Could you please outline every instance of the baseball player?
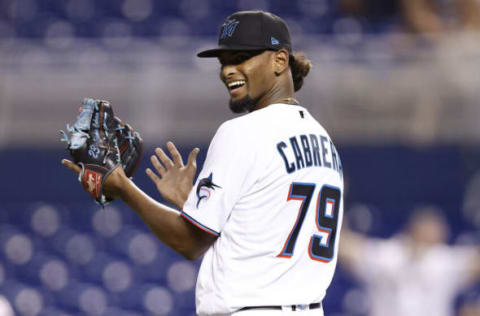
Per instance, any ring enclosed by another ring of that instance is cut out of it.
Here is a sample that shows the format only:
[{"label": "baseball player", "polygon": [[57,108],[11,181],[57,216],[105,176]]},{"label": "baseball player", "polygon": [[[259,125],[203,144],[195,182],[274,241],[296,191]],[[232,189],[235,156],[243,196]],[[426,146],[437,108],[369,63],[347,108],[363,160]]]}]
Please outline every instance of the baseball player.
[{"label": "baseball player", "polygon": [[[229,16],[222,25],[219,34],[219,47],[198,53],[198,57],[217,57],[221,65],[220,77],[230,95],[230,108],[234,113],[248,112],[243,116],[227,121],[220,126],[211,142],[203,168],[193,186],[198,148],[191,151],[186,165],[172,142],[166,143],[172,159],[159,147],[151,158],[155,171],[147,169],[147,173],[165,199],[179,207],[179,212],[157,202],[145,194],[117,167],[105,183],[104,192],[113,197],[119,197],[138,213],[160,240],[187,258],[192,260],[204,255],[197,282],[196,295],[196,306],[198,315],[323,315],[322,302],[336,267],[338,243],[343,212],[343,184],[342,165],[337,151],[327,132],[292,95],[301,88],[312,63],[301,55],[294,55],[288,28],[284,21],[273,14],[261,11],[242,11]],[[69,161],[63,162],[78,173],[78,167]]]},{"label": "baseball player", "polygon": [[440,211],[434,207],[428,206],[416,209],[412,213],[405,230],[387,239],[368,237],[344,227],[342,231],[342,245],[339,252],[340,261],[365,285],[370,316],[399,316],[403,315],[448,316],[454,315],[455,299],[460,292],[480,279],[480,250],[478,246],[456,245],[447,245],[449,227],[446,220]]}]

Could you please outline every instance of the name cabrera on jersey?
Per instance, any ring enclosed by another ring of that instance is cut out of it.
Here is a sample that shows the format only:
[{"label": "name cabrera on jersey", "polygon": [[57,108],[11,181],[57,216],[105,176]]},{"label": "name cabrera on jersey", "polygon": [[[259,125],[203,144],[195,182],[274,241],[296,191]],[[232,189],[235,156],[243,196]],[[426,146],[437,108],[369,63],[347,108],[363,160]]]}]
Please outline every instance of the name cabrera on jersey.
[{"label": "name cabrera on jersey", "polygon": [[211,142],[203,168],[184,206],[182,215],[190,222],[218,238],[204,256],[197,282],[196,301],[198,315],[229,313],[245,306],[307,304],[321,301],[331,281],[335,267],[339,231],[343,214],[343,182],[342,167],[339,155],[326,131],[303,107],[284,104],[275,104],[223,123]]},{"label": "name cabrera on jersey", "polygon": [[[312,134],[308,135],[302,134],[304,135],[294,136],[289,138],[289,145],[287,145],[285,141],[282,141],[277,144],[277,148],[285,163],[285,168],[288,174],[307,167],[319,167],[323,166],[327,168],[331,168],[343,175],[341,163],[338,158],[338,154],[335,147],[330,139],[323,135],[318,135]],[[293,156],[290,160],[288,156]],[[288,155],[287,150],[289,150],[289,155]]]}]

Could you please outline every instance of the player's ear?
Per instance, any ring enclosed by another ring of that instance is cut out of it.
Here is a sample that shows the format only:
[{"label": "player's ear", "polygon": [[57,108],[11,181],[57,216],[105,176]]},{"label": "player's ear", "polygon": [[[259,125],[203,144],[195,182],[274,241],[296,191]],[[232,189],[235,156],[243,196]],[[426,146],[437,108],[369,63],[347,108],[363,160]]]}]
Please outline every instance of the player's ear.
[{"label": "player's ear", "polygon": [[273,55],[273,63],[274,71],[276,75],[279,75],[285,71],[289,66],[289,55],[288,51],[284,49],[280,49],[280,50],[274,52]]}]

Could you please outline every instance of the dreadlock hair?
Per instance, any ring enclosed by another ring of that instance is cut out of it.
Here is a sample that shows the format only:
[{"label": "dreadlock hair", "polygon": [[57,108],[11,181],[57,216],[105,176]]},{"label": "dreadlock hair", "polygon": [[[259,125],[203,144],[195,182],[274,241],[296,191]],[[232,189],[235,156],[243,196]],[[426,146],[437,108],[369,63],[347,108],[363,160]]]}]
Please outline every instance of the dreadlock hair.
[{"label": "dreadlock hair", "polygon": [[312,66],[312,62],[308,59],[306,57],[304,53],[296,53],[289,56],[289,64],[291,69],[294,86],[294,91],[296,92],[302,88],[304,81],[304,79],[308,74]]}]

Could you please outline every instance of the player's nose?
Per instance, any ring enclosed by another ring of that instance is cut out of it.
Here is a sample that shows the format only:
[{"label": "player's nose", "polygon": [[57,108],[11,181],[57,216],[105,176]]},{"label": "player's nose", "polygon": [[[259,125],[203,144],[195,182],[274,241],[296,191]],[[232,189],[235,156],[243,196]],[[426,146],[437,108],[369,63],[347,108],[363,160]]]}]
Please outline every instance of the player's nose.
[{"label": "player's nose", "polygon": [[220,75],[220,76],[223,82],[235,75],[237,71],[235,65],[224,65],[221,70]]}]

